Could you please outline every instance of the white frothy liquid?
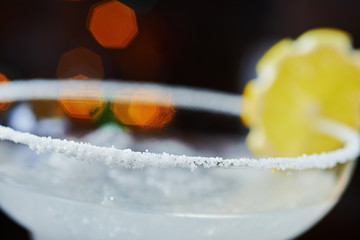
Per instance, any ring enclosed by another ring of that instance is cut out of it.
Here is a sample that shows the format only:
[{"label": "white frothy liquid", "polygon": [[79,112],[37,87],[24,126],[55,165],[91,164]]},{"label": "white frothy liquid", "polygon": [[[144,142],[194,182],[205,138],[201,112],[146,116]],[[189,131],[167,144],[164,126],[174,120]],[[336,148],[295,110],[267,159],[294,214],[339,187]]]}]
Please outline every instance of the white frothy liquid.
[{"label": "white frothy liquid", "polygon": [[67,239],[71,240],[116,239],[132,240],[139,239],[147,239],[151,240],[166,239],[220,239],[289,239],[302,233],[323,217],[334,204],[333,200],[312,206],[289,210],[274,212],[222,215],[203,215],[187,213],[179,214],[117,208],[110,208],[87,203],[76,202],[27,191],[0,184],[1,192],[7,193],[1,196],[2,204],[15,219],[24,226],[32,231],[34,240],[60,240]]},{"label": "white frothy liquid", "polygon": [[[335,203],[347,182],[352,163],[341,165],[332,170],[270,171],[235,168],[231,169],[215,168],[208,169],[199,168],[194,171],[178,168],[160,169],[154,168],[140,169],[110,168],[101,164],[90,164],[73,159],[67,159],[59,154],[36,155],[24,146],[7,143],[3,143],[0,150],[10,159],[2,159],[0,166],[0,203],[9,215],[31,231],[35,240],[59,239],[90,240],[122,239],[126,240],[147,239],[290,239],[302,233],[324,216]],[[128,147],[141,150],[146,147],[153,152],[161,152],[171,148],[175,153],[198,154],[196,149],[191,148],[182,142],[171,139],[164,140],[154,139],[135,139],[118,128],[104,127],[82,139],[100,145],[115,145],[119,148]],[[208,150],[201,149],[201,153],[209,156],[222,152],[232,154],[244,153],[244,146],[239,148],[238,141],[222,141],[222,146],[208,142],[203,144]]]}]

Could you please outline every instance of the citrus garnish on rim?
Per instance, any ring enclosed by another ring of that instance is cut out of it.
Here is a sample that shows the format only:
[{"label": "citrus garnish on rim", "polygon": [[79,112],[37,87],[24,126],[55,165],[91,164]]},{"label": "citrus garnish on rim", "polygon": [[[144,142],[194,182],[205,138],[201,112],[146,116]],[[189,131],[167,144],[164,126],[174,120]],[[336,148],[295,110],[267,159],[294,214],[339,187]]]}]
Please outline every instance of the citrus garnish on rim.
[{"label": "citrus garnish on rim", "polygon": [[258,78],[251,81],[245,86],[242,108],[242,119],[251,129],[247,139],[248,146],[255,154],[263,156],[294,156],[305,154],[319,153],[333,150],[342,146],[342,142],[314,131],[314,122],[320,117],[329,118],[355,128],[359,128],[358,110],[360,99],[360,53],[352,48],[349,35],[342,31],[334,29],[315,29],[304,33],[297,40],[284,39],[273,46],[260,60],[257,65]]}]

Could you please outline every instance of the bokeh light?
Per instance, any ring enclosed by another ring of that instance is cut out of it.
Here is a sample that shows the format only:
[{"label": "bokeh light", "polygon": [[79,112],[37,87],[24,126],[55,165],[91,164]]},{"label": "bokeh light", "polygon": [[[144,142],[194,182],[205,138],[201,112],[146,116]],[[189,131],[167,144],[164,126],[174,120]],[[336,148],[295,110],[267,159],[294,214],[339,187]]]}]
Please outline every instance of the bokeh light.
[{"label": "bokeh light", "polygon": [[113,100],[111,107],[113,113],[119,121],[126,125],[135,126],[143,128],[161,128],[168,124],[172,119],[175,113],[175,109],[171,98],[162,93],[156,91],[144,90],[138,90],[136,91],[128,90],[119,92],[117,96]]},{"label": "bokeh light", "polygon": [[102,61],[100,56],[86,48],[80,47],[69,51],[63,54],[60,58],[58,65],[56,74],[59,79],[75,78],[79,79],[79,76],[84,76],[86,80],[87,78],[98,79],[104,79],[104,73]]},{"label": "bokeh light", "polygon": [[[67,87],[61,94],[59,101],[60,106],[68,116],[74,119],[79,119],[95,121],[103,111],[106,106],[106,101],[102,96],[100,88],[95,84],[85,84],[75,87]],[[82,80],[93,79],[97,79],[101,80],[104,76],[103,66],[101,57],[95,53],[83,47],[79,47],[63,54],[60,59],[57,70],[57,77],[61,79],[78,79]]]},{"label": "bokeh light", "polygon": [[114,0],[106,1],[96,4],[92,6],[89,14],[86,26],[99,44],[106,48],[126,48],[136,35],[138,30],[135,13],[131,8],[118,1]]},{"label": "bokeh light", "polygon": [[66,88],[61,94],[59,101],[60,105],[67,115],[71,117],[71,118],[89,120],[95,120],[98,118],[105,108],[107,103],[103,97],[102,93],[100,89],[97,85],[91,84],[84,84],[80,86],[75,88]]},{"label": "bokeh light", "polygon": [[[4,111],[8,109],[10,107],[11,103],[9,102],[0,102],[0,111]],[[10,81],[9,80],[4,74],[0,73],[0,84],[6,84]]]}]

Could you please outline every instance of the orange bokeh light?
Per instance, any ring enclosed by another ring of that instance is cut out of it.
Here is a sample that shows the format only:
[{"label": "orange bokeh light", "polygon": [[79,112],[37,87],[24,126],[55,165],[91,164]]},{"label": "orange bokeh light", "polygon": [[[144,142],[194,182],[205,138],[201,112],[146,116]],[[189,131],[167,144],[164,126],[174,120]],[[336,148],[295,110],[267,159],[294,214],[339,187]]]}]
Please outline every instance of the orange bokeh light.
[{"label": "orange bokeh light", "polygon": [[88,20],[86,25],[89,30],[93,36],[99,44],[106,48],[126,48],[136,35],[138,30],[135,13],[132,9],[120,2],[115,0],[108,1],[104,1],[100,3],[93,5],[88,16]]},{"label": "orange bokeh light", "polygon": [[95,120],[98,118],[105,108],[107,103],[102,94],[99,87],[95,85],[85,84],[75,88],[68,88],[63,91],[59,100],[60,105],[67,115],[73,118],[82,119],[88,119]]},{"label": "orange bokeh light", "polygon": [[[9,102],[0,102],[0,111],[4,111],[8,109],[10,107],[11,103]],[[9,80],[4,74],[0,73],[0,84],[6,84],[10,81]]]},{"label": "orange bokeh light", "polygon": [[87,80],[87,78],[100,79],[104,78],[104,73],[102,61],[100,56],[93,52],[83,47],[80,47],[69,51],[63,54],[60,58],[58,65],[56,74],[59,79],[63,79],[74,78],[77,76],[85,76]]},{"label": "orange bokeh light", "polygon": [[139,90],[137,91],[125,91],[121,92],[115,97],[113,102],[111,106],[111,110],[119,121],[127,125],[136,126],[144,128],[162,128],[171,121],[175,112],[175,109],[172,102],[170,98],[161,93],[147,90]]},{"label": "orange bokeh light", "polygon": [[[86,84],[73,88],[66,88],[61,94],[59,101],[60,106],[68,116],[75,119],[96,120],[106,107],[106,101],[103,97],[100,88],[94,84]],[[79,79],[83,80],[90,79],[102,79],[104,75],[103,67],[101,57],[93,52],[83,47],[79,47],[63,54],[60,59],[57,70],[57,77],[61,79]]]}]

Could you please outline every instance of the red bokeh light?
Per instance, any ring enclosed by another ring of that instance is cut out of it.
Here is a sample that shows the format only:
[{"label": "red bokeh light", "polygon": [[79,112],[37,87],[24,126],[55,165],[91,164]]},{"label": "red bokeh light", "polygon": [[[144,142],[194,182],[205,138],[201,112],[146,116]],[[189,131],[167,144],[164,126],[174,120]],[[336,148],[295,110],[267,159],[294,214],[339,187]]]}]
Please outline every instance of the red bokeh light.
[{"label": "red bokeh light", "polygon": [[138,31],[135,13],[132,9],[120,2],[115,0],[111,0],[109,1],[104,1],[100,3],[93,5],[90,11],[87,22],[87,27],[93,36],[97,41],[101,45],[106,48],[126,48],[136,35]]}]

